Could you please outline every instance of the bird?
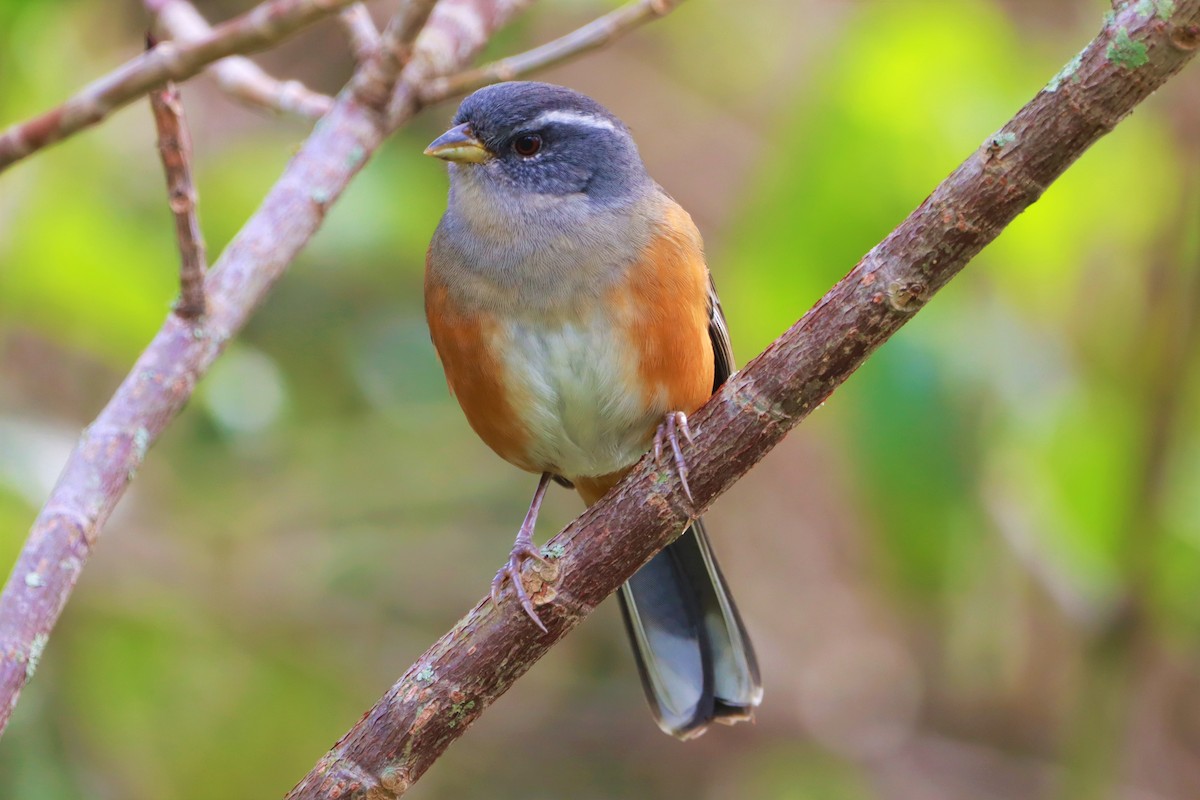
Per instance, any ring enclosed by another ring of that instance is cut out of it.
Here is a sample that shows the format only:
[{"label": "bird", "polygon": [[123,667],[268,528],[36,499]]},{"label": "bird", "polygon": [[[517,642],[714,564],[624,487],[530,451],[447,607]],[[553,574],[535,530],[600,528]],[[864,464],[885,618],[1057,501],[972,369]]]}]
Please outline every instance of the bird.
[{"label": "bird", "polygon": [[[628,126],[600,103],[569,88],[540,82],[510,81],[481,88],[462,100],[450,127],[423,151],[449,165],[448,202],[427,251],[424,296],[431,338],[449,386],[474,431],[500,458],[541,477],[508,559],[491,585],[491,599],[499,608],[508,584],[533,624],[546,631],[521,581],[522,564],[545,559],[532,540],[538,511],[551,481],[575,488],[587,506],[595,503],[649,451],[671,460],[687,497],[691,494],[679,437],[692,438],[687,420],[731,374],[735,365],[724,315],[707,266],[700,233],[688,213],[650,177]],[[703,522],[699,519],[620,587],[620,607],[653,718],[663,731],[685,741],[704,732],[713,721],[729,724],[752,719],[763,695],[759,669],[752,643],[715,558]]]}]

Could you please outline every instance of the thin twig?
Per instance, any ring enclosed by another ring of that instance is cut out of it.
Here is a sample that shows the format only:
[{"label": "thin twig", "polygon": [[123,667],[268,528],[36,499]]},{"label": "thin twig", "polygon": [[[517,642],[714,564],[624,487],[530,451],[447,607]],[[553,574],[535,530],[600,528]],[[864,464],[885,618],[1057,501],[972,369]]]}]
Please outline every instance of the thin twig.
[{"label": "thin twig", "polygon": [[364,104],[382,111],[386,109],[395,83],[394,78],[407,63],[412,55],[413,42],[417,34],[421,30],[438,0],[406,0],[389,21],[380,38],[380,44],[356,74],[351,85],[353,91]]},{"label": "thin twig", "polygon": [[61,105],[34,118],[11,126],[0,134],[0,171],[32,153],[102,120],[114,111],[168,80],[181,81],[194,75],[213,62],[232,54],[250,52],[273,45],[305,26],[336,12],[355,0],[270,0],[245,13],[215,27],[210,34],[193,42],[164,42],[87,86]]},{"label": "thin twig", "polygon": [[360,2],[356,2],[341,12],[339,19],[345,30],[357,63],[361,64],[372,58],[381,46],[381,36],[367,8]]},{"label": "thin twig", "polygon": [[407,0],[400,10],[395,13],[383,31],[381,37],[382,49],[400,69],[410,60],[416,36],[422,29],[438,0]]},{"label": "thin twig", "polygon": [[[32,675],[57,620],[105,523],[150,447],[191,397],[195,386],[324,221],[325,213],[390,132],[376,109],[366,108],[346,91],[294,157],[253,216],[224,251],[205,279],[209,313],[200,321],[188,321],[171,314],[93,424],[82,435],[32,529],[0,598],[0,733],[7,724],[22,689]],[[475,56],[494,31],[533,0],[442,0],[416,44],[416,52],[398,83],[414,87],[439,71],[458,70]]]},{"label": "thin twig", "polygon": [[[326,95],[313,91],[297,80],[277,80],[245,56],[229,56],[212,64],[209,68],[221,89],[235,98],[251,105],[314,119],[320,118],[332,107],[333,99]],[[188,0],[145,0],[146,7],[153,14],[163,37],[179,42],[194,42],[212,34],[212,27]]]},{"label": "thin twig", "polygon": [[1133,4],[1111,18],[1099,36],[996,134],[990,137],[811,310],[724,386],[691,420],[696,442],[685,447],[695,504],[685,500],[673,469],[663,475],[651,457],[643,458],[626,479],[542,549],[554,557],[549,569],[532,563],[523,577],[548,633],[535,628],[517,602],[494,605],[486,595],[452,630],[434,644],[288,795],[289,800],[330,800],[351,795],[394,799],[405,792],[464,731],[537,660],[774,447],[1011,222],[1084,152],[1193,57],[1200,42],[1200,0],[1179,0],[1173,6]]},{"label": "thin twig", "polygon": [[179,91],[172,81],[165,86],[150,93],[150,101],[157,130],[158,146],[166,177],[170,207],[174,217],[180,256],[180,298],[175,307],[175,313],[186,319],[195,319],[205,314],[204,275],[207,265],[203,236],[199,225],[196,204],[197,195],[191,171],[190,160],[192,147]]},{"label": "thin twig", "polygon": [[431,81],[422,88],[420,100],[425,104],[430,104],[471,91],[494,82],[511,80],[554,65],[607,44],[616,38],[648,22],[666,15],[675,9],[684,0],[634,0],[562,37],[528,51],[444,78]]}]

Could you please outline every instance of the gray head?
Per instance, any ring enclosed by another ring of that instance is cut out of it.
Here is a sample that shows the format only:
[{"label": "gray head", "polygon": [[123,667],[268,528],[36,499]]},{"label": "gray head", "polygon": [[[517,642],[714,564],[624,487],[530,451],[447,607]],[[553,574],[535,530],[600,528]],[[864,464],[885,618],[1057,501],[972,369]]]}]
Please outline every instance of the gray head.
[{"label": "gray head", "polygon": [[466,180],[512,196],[585,196],[589,202],[601,205],[619,204],[636,196],[650,181],[628,128],[602,105],[581,94],[560,86],[535,82],[508,82],[485,87],[468,96],[459,107],[452,128],[428,146],[424,153],[451,162],[451,181]]}]

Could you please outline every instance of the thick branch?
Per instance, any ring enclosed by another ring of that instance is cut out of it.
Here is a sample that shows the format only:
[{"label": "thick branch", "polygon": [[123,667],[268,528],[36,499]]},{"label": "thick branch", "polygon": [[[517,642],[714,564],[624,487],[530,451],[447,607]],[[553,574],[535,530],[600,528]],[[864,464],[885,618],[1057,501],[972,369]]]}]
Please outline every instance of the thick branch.
[{"label": "thick branch", "polygon": [[242,15],[217,26],[206,36],[191,42],[164,42],[89,85],[61,105],[30,120],[11,126],[0,134],[0,171],[29,154],[102,120],[113,112],[168,80],[181,81],[194,75],[213,62],[232,54],[251,52],[273,45],[305,26],[336,12],[355,0],[271,0]]},{"label": "thick branch", "polygon": [[645,458],[623,483],[550,542],[544,550],[555,558],[557,584],[544,583],[531,567],[525,576],[549,633],[540,633],[516,603],[506,600],[499,610],[486,598],[425,653],[290,793],[289,800],[354,797],[391,798],[402,794],[477,717],[542,655],[771,449],[992,240],[1091,144],[1100,138],[1193,56],[1200,37],[1200,0],[1130,3],[1112,17],[1099,36],[1017,115],[960,166],[920,206],[799,321],[726,385],[692,420],[696,443],[686,448],[696,506],[687,504],[671,471],[661,472]]},{"label": "thick branch", "polygon": [[191,142],[178,89],[171,81],[162,88],[151,92],[150,100],[157,131],[159,151],[167,181],[169,205],[175,220],[176,234],[180,252],[180,298],[175,307],[176,313],[185,319],[194,319],[205,314],[204,275],[207,266],[205,246],[196,208],[196,191],[191,171]]},{"label": "thick branch", "polygon": [[421,88],[421,100],[422,104],[431,104],[457,95],[464,94],[494,82],[514,80],[530,73],[559,63],[602,46],[647,22],[666,15],[675,9],[684,0],[634,0],[566,35],[531,50],[495,61],[477,68],[432,81]]},{"label": "thick branch", "polygon": [[[268,74],[252,61],[244,56],[230,56],[214,62],[210,68],[222,90],[247,104],[315,119],[320,118],[332,107],[333,98],[310,89],[298,80],[281,81]],[[157,24],[166,38],[179,42],[196,42],[212,34],[212,27],[188,0],[145,0],[146,7],[155,17]]]},{"label": "thick branch", "polygon": [[[48,638],[107,519],[153,443],[188,400],[196,384],[319,227],[326,212],[388,132],[379,112],[361,105],[351,91],[345,91],[292,160],[257,211],[222,254],[206,279],[208,314],[195,323],[171,314],[103,411],[81,437],[34,526],[0,598],[0,733],[6,725],[22,688],[32,675]],[[481,48],[493,32],[531,0],[442,0],[416,44],[414,56],[400,77],[400,86],[414,86],[436,74],[461,69]]]}]

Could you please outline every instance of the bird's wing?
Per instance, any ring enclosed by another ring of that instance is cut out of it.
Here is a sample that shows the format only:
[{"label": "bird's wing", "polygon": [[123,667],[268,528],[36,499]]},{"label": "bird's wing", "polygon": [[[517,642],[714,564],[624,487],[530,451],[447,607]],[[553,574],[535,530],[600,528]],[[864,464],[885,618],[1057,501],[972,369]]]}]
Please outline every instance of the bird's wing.
[{"label": "bird's wing", "polygon": [[714,392],[725,382],[735,369],[734,356],[725,318],[715,286],[710,274],[709,281],[708,297],[709,307],[709,321],[708,330],[714,353],[714,375],[713,388]]}]

